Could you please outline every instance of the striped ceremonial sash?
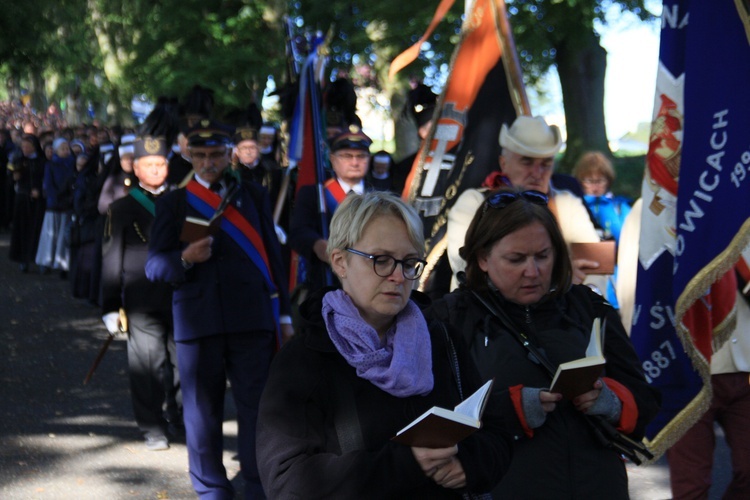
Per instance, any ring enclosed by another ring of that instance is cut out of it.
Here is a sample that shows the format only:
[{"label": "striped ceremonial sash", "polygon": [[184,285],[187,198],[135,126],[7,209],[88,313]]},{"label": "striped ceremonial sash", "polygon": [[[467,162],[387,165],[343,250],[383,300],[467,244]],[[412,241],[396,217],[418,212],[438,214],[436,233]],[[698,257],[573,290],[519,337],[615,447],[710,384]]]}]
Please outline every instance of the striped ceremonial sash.
[{"label": "striped ceremonial sash", "polygon": [[[248,256],[253,263],[260,271],[266,281],[271,293],[272,306],[276,325],[277,343],[277,350],[281,345],[281,331],[279,325],[280,306],[278,291],[273,278],[267,254],[263,240],[258,232],[243,215],[229,204],[224,210],[220,228],[232,238]],[[207,219],[211,218],[214,214],[221,201],[221,197],[193,180],[186,185],[188,204]]]},{"label": "striped ceremonial sash", "polygon": [[346,197],[347,193],[345,193],[339,182],[333,178],[326,181],[324,185],[325,189],[326,205],[329,214],[333,214],[339,205]]}]

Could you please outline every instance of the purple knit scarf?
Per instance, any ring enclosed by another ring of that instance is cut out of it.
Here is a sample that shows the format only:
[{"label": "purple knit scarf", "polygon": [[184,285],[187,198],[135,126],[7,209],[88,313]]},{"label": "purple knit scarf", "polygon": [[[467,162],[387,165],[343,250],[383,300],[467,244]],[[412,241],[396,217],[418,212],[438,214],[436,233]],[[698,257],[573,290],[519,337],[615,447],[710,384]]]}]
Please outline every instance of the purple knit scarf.
[{"label": "purple knit scarf", "polygon": [[434,382],[432,369],[431,341],[426,322],[418,306],[410,300],[402,311],[396,317],[395,323],[386,333],[384,347],[374,328],[364,321],[349,296],[342,290],[327,292],[323,299],[322,313],[330,338],[339,352],[350,365],[355,368],[358,376],[369,381],[379,388],[396,397],[404,397],[427,394],[432,390]]}]

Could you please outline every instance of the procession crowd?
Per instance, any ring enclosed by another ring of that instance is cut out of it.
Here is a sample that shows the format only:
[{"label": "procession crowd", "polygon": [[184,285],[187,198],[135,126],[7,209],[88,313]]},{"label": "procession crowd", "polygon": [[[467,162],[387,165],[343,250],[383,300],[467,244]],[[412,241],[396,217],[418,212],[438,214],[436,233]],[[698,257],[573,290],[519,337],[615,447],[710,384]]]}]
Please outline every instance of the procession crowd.
[{"label": "procession crowd", "polygon": [[[329,109],[325,142],[330,171],[320,187],[281,167],[278,126],[263,121],[257,108],[219,122],[208,109],[173,108],[161,101],[141,127],[131,128],[98,124],[68,126],[55,110],[40,115],[14,102],[0,106],[0,229],[11,230],[10,256],[22,272],[56,273],[70,281],[72,295],[101,309],[103,324],[112,335],[127,334],[132,410],[148,451],[168,449],[171,439],[186,439],[190,480],[200,498],[234,498],[222,459],[222,420],[227,381],[237,408],[239,455],[246,498],[628,498],[628,479],[623,457],[638,462],[649,455],[641,443],[647,425],[659,411],[661,397],[646,380],[618,308],[615,272],[601,273],[604,262],[570,253],[574,243],[618,242],[631,202],[610,192],[615,174],[608,156],[592,151],[581,159],[572,177],[554,174],[554,160],[563,144],[559,130],[540,117],[521,116],[502,126],[497,170],[476,188],[461,192],[448,216],[446,260],[451,288],[416,290],[428,267],[422,219],[400,196],[414,156],[396,163],[386,151],[371,152],[372,143],[353,114]],[[434,406],[452,409],[492,379],[490,396],[475,417],[482,425],[460,441],[429,432],[403,443],[391,438]],[[550,388],[558,365],[589,356],[600,324],[602,368],[576,392]],[[437,99],[414,91],[408,107],[423,139]]]}]

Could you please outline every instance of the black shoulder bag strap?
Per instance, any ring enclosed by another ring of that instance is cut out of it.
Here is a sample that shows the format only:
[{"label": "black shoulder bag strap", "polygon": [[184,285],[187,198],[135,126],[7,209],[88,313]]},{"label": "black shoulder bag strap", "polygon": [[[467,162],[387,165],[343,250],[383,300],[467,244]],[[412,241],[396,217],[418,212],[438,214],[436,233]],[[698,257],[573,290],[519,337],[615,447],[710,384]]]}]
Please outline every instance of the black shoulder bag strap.
[{"label": "black shoulder bag strap", "polygon": [[[641,465],[643,460],[640,455],[650,460],[655,457],[642,442],[635,441],[616,429],[612,424],[602,417],[598,416],[581,414],[581,415],[597,441],[606,448],[611,449],[625,456],[637,465]],[[534,345],[526,334],[518,329],[504,311],[480,295],[475,290],[470,290],[474,297],[495,317],[500,321],[502,325],[510,331],[513,336],[541,365],[552,379],[556,370],[542,352]]]},{"label": "black shoulder bag strap", "polygon": [[[436,320],[444,334],[449,358],[461,400],[464,400],[460,371],[460,367],[457,354],[454,343],[449,334],[444,322],[440,320]],[[462,493],[462,500],[492,500],[492,495],[488,493],[481,493],[466,492]]]},{"label": "black shoulder bag strap", "polygon": [[334,425],[342,454],[358,450],[364,450],[364,440],[362,434],[361,426],[354,396],[354,392],[351,384],[347,382],[347,377],[334,376],[332,382],[334,389],[334,399],[335,403],[334,414]]}]

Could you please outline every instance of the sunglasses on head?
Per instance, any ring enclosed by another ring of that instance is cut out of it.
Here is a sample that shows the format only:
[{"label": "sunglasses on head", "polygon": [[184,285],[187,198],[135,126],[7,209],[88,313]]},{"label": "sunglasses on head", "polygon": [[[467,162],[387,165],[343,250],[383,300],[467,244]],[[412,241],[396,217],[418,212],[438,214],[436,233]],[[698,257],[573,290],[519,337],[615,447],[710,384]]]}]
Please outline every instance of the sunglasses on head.
[{"label": "sunglasses on head", "polygon": [[504,191],[496,193],[489,197],[484,203],[483,214],[485,213],[488,207],[498,209],[504,208],[513,202],[519,199],[538,205],[548,205],[549,197],[540,191],[532,190],[526,190],[528,191],[516,192],[512,192]]}]

